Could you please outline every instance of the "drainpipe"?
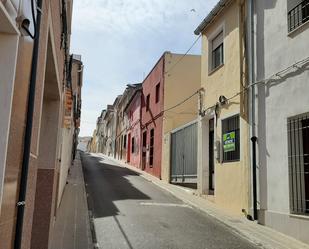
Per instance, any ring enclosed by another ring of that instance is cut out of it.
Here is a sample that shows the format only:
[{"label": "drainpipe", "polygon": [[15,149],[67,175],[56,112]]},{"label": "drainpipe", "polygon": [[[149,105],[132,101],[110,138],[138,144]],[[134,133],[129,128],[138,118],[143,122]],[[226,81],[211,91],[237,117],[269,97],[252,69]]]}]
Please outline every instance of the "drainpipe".
[{"label": "drainpipe", "polygon": [[40,30],[41,18],[42,0],[37,0],[37,8],[36,31],[36,35],[34,39],[34,44],[33,49],[31,70],[30,79],[28,99],[27,114],[26,126],[25,130],[24,145],[23,157],[20,182],[19,197],[17,205],[17,215],[15,236],[14,245],[14,249],[20,249],[21,247],[23,222],[24,220],[25,200],[26,196],[27,180],[28,175],[29,163],[31,148],[31,138],[32,134],[33,118],[35,97],[36,79],[38,62],[39,48]]},{"label": "drainpipe", "polygon": [[[256,220],[258,219],[257,210],[257,190],[256,163],[257,165],[256,158],[256,145],[257,141],[255,123],[255,110],[256,112],[255,103],[255,86],[251,86],[249,89],[250,94],[249,95],[249,104],[250,108],[249,111],[249,115],[251,125],[251,129],[250,133],[252,145],[251,146],[252,152],[251,150],[252,170],[252,187],[253,215],[253,219]],[[247,0],[247,45],[248,67],[248,77],[249,85],[253,83],[255,78],[254,73],[254,67],[255,69],[254,62],[254,0]]]}]

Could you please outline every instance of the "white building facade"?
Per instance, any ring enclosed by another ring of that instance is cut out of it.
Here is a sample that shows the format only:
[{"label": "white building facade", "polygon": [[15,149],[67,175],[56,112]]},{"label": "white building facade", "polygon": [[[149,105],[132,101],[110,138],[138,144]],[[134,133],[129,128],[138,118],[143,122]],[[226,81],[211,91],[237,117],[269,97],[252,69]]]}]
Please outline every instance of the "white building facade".
[{"label": "white building facade", "polygon": [[309,244],[309,0],[258,0],[253,1],[255,8],[254,28],[255,40],[255,82],[261,82],[255,85],[256,95],[255,121],[258,141],[258,170],[259,184],[258,188],[259,208],[259,222]]}]

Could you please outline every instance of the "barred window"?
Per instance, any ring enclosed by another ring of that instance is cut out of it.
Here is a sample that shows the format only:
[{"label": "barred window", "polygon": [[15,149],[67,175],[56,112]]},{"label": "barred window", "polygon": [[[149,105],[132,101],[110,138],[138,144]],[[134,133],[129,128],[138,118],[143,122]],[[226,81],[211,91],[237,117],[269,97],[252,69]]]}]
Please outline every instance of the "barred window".
[{"label": "barred window", "polygon": [[222,120],[222,134],[223,156],[223,162],[227,162],[238,161],[240,160],[240,140],[239,119],[239,115],[236,115],[229,118]]},{"label": "barred window", "polygon": [[309,21],[309,0],[288,0],[288,31],[290,32],[297,28],[308,21]]},{"label": "barred window", "polygon": [[290,200],[290,207],[291,213],[298,214],[309,214],[309,112],[304,114],[289,118],[287,126],[288,130],[288,160],[289,178]]}]

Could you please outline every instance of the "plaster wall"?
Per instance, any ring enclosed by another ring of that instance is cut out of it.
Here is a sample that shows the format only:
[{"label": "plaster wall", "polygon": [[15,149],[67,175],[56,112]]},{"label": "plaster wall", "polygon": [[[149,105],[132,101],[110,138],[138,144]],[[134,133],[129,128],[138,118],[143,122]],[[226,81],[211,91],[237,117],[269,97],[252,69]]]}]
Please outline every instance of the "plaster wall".
[{"label": "plaster wall", "polygon": [[1,75],[0,82],[0,107],[1,105],[0,114],[0,173],[0,204],[2,197],[2,187],[4,179],[7,152],[9,133],[12,105],[13,99],[14,85],[17,57],[19,37],[18,35],[0,33],[0,74]]},{"label": "plaster wall", "polygon": [[[165,66],[164,95],[164,108],[165,110],[178,104],[199,90],[201,86],[201,57],[197,55],[188,55],[183,58],[180,63],[179,62],[175,68],[174,65],[184,56],[180,54],[166,53],[165,56]],[[163,122],[163,127],[162,162],[162,179],[169,182],[170,176],[170,132],[175,129],[197,119],[198,113],[198,94],[197,94],[179,106],[164,113]],[[177,93],[175,93],[175,89],[177,89]]]},{"label": "plaster wall", "polygon": [[[164,63],[165,53],[164,53],[147,76],[143,82],[142,112],[142,132],[147,132],[146,151],[146,160],[145,171],[161,179],[161,172],[162,150],[163,117],[164,101],[163,95],[164,91]],[[154,154],[153,165],[149,165],[149,159],[150,133],[151,129],[154,129]],[[156,85],[160,83],[160,100],[157,104],[155,100],[156,90]],[[148,94],[150,98],[149,110],[146,110],[146,100]]]},{"label": "plaster wall", "polygon": [[[259,146],[259,172],[260,184],[259,188],[260,194],[260,222],[303,241],[309,243],[309,218],[290,214],[289,201],[288,141],[287,132],[287,118],[304,113],[309,112],[309,85],[308,81],[309,77],[308,62],[302,66],[280,76],[265,85],[261,85],[257,86],[258,96],[256,99],[258,110],[256,116],[258,121],[257,127]],[[262,0],[256,2],[256,64],[257,70],[256,74],[257,80],[266,79],[280,71],[290,66],[299,61],[309,57],[308,45],[309,37],[309,24],[308,22],[288,35],[287,10],[289,1]]]},{"label": "plaster wall", "polygon": [[[243,50],[242,38],[241,34],[242,30],[240,5],[240,1],[233,1],[229,6],[225,7],[224,11],[219,14],[209,27],[204,30],[202,37],[201,87],[205,89],[204,97],[202,103],[207,111],[204,118],[200,118],[198,126],[198,148],[198,189],[201,194],[210,194],[208,183],[209,170],[208,139],[208,119],[215,118],[215,145],[218,141],[220,146],[215,146],[215,176],[214,180],[215,184],[214,197],[209,198],[223,208],[232,212],[240,214],[243,208],[248,211],[249,207],[249,161],[248,154],[249,143],[247,118],[246,114],[243,110],[246,105],[245,97],[241,94],[229,101],[227,105],[218,108],[215,115],[215,106],[218,101],[220,95],[230,98],[242,90],[241,85],[244,84],[242,76],[243,70],[242,60]],[[240,161],[221,163],[222,143],[222,120],[236,114],[240,114]],[[213,71],[209,63],[212,57],[210,42],[223,30],[224,44],[224,64]]]},{"label": "plaster wall", "polygon": [[70,127],[72,128],[62,128],[62,144],[61,149],[62,147],[61,154],[61,162],[59,172],[59,185],[58,192],[57,207],[59,207],[62,197],[63,192],[65,187],[69,169],[71,165],[72,161],[73,138],[74,132],[74,127]]},{"label": "plaster wall", "polygon": [[[141,113],[141,93],[137,93],[131,102],[129,107],[128,107],[127,111],[129,118],[129,127],[127,133],[128,135],[130,132],[131,141],[128,141],[127,144],[131,143],[130,144],[130,151],[127,152],[130,153],[130,160],[129,164],[130,164],[138,168],[142,167],[141,166],[140,161],[141,163],[141,153],[142,149],[141,144]],[[132,138],[134,138],[134,151],[132,154]]]}]

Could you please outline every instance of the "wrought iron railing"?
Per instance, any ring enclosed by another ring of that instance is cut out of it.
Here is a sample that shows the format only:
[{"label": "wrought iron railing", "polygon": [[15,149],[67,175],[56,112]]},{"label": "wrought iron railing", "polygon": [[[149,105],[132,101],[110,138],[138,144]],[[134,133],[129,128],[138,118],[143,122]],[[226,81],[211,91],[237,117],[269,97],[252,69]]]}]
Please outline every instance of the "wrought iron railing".
[{"label": "wrought iron railing", "polygon": [[288,31],[290,32],[294,30],[306,22],[309,21],[309,0],[304,0],[299,4],[288,12]]}]

